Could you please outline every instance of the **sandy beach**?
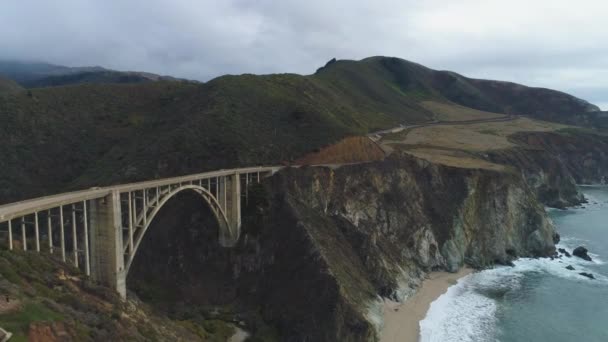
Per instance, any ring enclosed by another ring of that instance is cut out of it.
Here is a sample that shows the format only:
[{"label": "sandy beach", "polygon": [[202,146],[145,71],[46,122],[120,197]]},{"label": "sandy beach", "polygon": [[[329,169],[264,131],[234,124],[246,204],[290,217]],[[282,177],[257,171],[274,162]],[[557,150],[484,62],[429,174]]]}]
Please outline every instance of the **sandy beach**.
[{"label": "sandy beach", "polygon": [[410,298],[403,303],[398,303],[386,300],[384,308],[384,316],[385,324],[382,333],[381,342],[417,342],[419,339],[419,321],[424,318],[432,302],[447,291],[448,287],[456,283],[458,279],[473,272],[471,268],[463,268],[458,273],[438,272],[434,272],[430,273],[428,278],[424,280],[422,285],[413,297]]}]

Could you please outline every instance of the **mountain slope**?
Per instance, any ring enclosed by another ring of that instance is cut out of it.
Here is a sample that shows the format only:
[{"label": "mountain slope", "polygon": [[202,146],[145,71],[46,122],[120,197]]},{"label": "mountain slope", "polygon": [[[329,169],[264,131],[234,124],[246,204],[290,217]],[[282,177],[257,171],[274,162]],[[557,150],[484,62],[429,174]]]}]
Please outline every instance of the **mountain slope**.
[{"label": "mountain slope", "polygon": [[[385,101],[389,92],[397,92],[405,96],[410,101],[403,107],[404,111],[412,110],[421,112],[411,101],[417,102],[431,99],[447,101],[480,110],[508,114],[525,115],[543,120],[574,124],[588,124],[596,120],[600,112],[598,107],[583,100],[562,92],[541,88],[534,88],[514,83],[489,80],[471,79],[450,71],[436,71],[415,63],[392,57],[372,57],[359,61],[336,61],[318,70],[315,76],[329,80],[354,94],[365,92],[376,94],[379,101]],[[352,91],[353,87],[358,91]]]},{"label": "mountain slope", "polygon": [[89,83],[136,83],[151,82],[163,80],[179,80],[172,77],[143,72],[126,72],[111,70],[100,67],[69,67],[44,63],[13,61],[0,61],[0,75],[11,79],[23,86],[27,88],[35,88],[60,86]]},{"label": "mountain slope", "polygon": [[[95,82],[95,77],[78,79],[82,73],[65,76],[85,83],[34,89],[0,98],[0,203],[67,190],[241,166],[288,162],[343,138],[399,125],[428,122],[441,117],[429,109],[429,103],[457,103],[465,106],[502,113],[526,114],[562,122],[588,124],[593,121],[579,121],[582,115],[594,117],[602,114],[584,101],[558,92],[490,81],[472,80],[450,72],[436,71],[397,58],[373,57],[359,61],[332,61],[311,76],[291,74],[223,76],[205,83],[166,81],[120,84]],[[40,69],[48,74],[50,67],[42,65]],[[546,108],[546,117],[536,108]],[[97,75],[112,71],[93,71]]]},{"label": "mountain slope", "polygon": [[17,94],[24,91],[25,90],[12,80],[0,77],[0,96],[5,95],[12,95]]}]

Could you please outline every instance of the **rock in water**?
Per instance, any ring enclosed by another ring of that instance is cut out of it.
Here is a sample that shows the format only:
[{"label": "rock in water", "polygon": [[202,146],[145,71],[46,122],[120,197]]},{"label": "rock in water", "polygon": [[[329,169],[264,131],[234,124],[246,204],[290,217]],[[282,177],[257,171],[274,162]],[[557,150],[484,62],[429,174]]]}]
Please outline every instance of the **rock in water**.
[{"label": "rock in water", "polygon": [[553,236],[553,240],[554,244],[555,244],[559,243],[561,238],[560,239],[560,234],[556,232],[554,232]]},{"label": "rock in water", "polygon": [[591,257],[588,255],[588,251],[585,247],[581,246],[580,246],[573,250],[573,255],[588,261],[592,261]]},{"label": "rock in water", "polygon": [[586,277],[590,279],[595,279],[594,275],[590,273],[582,272],[580,273],[579,274]]},{"label": "rock in water", "polygon": [[566,267],[566,269],[571,270],[575,270],[575,268],[573,266],[569,265]]},{"label": "rock in water", "polygon": [[571,254],[569,252],[562,248],[559,248],[558,251],[563,254],[567,257],[571,257]]}]

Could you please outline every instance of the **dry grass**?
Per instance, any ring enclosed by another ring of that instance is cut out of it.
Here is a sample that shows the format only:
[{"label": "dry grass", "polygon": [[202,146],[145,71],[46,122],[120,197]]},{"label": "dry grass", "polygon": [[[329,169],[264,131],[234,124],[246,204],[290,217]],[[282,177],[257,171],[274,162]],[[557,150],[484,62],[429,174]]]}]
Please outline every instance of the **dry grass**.
[{"label": "dry grass", "polygon": [[489,162],[475,157],[459,151],[455,151],[429,148],[414,148],[412,149],[403,150],[407,153],[430,162],[454,167],[477,169],[483,169],[497,171],[505,171],[505,166]]},{"label": "dry grass", "polygon": [[519,118],[512,121],[492,122],[469,124],[442,125],[423,127],[385,136],[380,142],[386,146],[390,145],[393,149],[400,150],[430,162],[456,167],[505,171],[506,167],[480,159],[475,154],[484,151],[509,148],[515,146],[507,139],[511,135],[520,132],[539,132],[559,130],[570,126],[534,120],[526,118]]},{"label": "dry grass", "polygon": [[335,144],[323,148],[318,151],[306,155],[299,159],[294,164],[303,165],[334,164],[351,163],[380,160],[384,159],[385,154],[381,148],[376,143],[372,142],[369,138],[357,136],[358,137],[348,137]]},{"label": "dry grass", "polygon": [[405,136],[401,135],[401,140],[395,139],[399,136],[392,136],[390,141],[384,139],[382,143],[430,146],[476,152],[491,150],[508,148],[513,147],[512,143],[508,141],[508,136],[518,132],[531,131],[541,132],[546,131],[552,131],[569,127],[564,125],[534,120],[526,118],[520,118],[512,121],[480,123],[478,124],[461,124],[423,127],[409,131]]},{"label": "dry grass", "polygon": [[451,104],[432,101],[425,101],[420,104],[435,115],[435,119],[441,121],[463,121],[472,120],[489,119],[503,117],[506,115],[496,113],[481,111],[455,104]]}]

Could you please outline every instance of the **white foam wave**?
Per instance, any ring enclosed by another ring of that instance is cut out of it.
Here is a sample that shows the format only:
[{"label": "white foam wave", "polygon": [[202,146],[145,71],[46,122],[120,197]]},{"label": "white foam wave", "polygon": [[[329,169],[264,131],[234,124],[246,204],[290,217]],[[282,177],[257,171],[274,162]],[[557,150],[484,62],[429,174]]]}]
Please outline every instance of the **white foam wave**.
[{"label": "white foam wave", "polygon": [[460,279],[456,285],[450,287],[447,292],[432,303],[426,317],[420,323],[420,341],[427,342],[459,341],[464,342],[489,341],[496,325],[495,313],[497,306],[494,300],[474,291],[473,287],[481,281],[477,278],[485,277],[480,273],[475,273]]},{"label": "white foam wave", "polygon": [[593,195],[588,192],[584,192],[585,199],[587,200],[587,203],[582,204],[571,209],[574,210],[599,210],[604,209],[607,205],[608,207],[608,202],[597,197]]},{"label": "white foam wave", "polygon": [[[568,253],[572,255],[573,250],[577,247],[587,245],[589,241],[584,239],[568,237],[564,237],[560,239],[560,243],[556,245],[556,249],[565,249]],[[601,265],[605,264],[605,260],[601,259],[600,255],[588,251],[588,254],[593,260],[590,262],[577,257],[573,256],[569,258],[565,256],[562,256],[561,260],[565,262],[574,263],[581,265],[590,265],[594,264],[597,265]]]},{"label": "white foam wave", "polygon": [[[593,263],[575,257],[565,258],[552,260],[547,258],[537,259],[522,258],[514,262],[515,267],[507,267],[503,266],[481,271],[467,276],[459,280],[457,284],[450,287],[447,292],[432,303],[426,316],[420,323],[420,341],[427,342],[454,341],[464,342],[483,341],[496,341],[496,317],[497,303],[495,299],[508,291],[518,290],[522,285],[522,279],[529,273],[545,273],[557,277],[583,282],[608,285],[608,277],[585,268]],[[581,272],[593,273],[596,278],[593,280],[579,274]],[[565,268],[570,264],[575,268],[574,272]]]},{"label": "white foam wave", "polygon": [[[593,265],[595,263],[586,261],[577,257],[572,257],[568,258],[564,257],[560,259],[551,260],[545,258],[541,259],[531,259],[523,258],[513,262],[516,266],[509,271],[504,271],[508,273],[512,272],[523,275],[526,273],[545,273],[556,277],[580,281],[591,282],[599,282],[608,284],[608,277],[605,276],[587,268],[589,265]],[[596,279],[592,280],[579,274],[581,272],[592,273]],[[575,270],[569,270],[565,268],[569,265],[573,266]]]}]

